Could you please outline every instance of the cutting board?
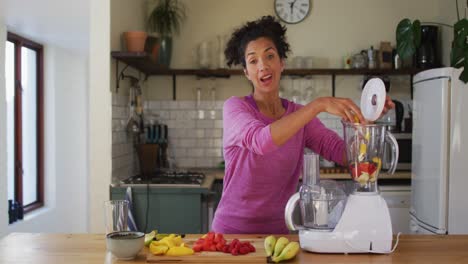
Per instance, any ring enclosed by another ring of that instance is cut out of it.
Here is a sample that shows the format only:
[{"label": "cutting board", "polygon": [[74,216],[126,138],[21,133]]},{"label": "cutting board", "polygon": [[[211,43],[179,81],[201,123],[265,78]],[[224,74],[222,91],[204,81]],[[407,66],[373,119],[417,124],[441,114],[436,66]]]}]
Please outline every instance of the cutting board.
[{"label": "cutting board", "polygon": [[[217,263],[267,263],[266,254],[264,248],[264,239],[244,239],[240,238],[241,243],[242,242],[248,241],[256,248],[256,252],[251,252],[245,255],[239,255],[235,256],[227,253],[220,252],[204,251],[200,252],[196,252],[192,255],[186,256],[156,256],[149,252],[147,255],[147,262],[150,263]],[[191,247],[195,243],[196,239],[183,239],[187,246]],[[233,239],[228,239],[229,244]]]}]

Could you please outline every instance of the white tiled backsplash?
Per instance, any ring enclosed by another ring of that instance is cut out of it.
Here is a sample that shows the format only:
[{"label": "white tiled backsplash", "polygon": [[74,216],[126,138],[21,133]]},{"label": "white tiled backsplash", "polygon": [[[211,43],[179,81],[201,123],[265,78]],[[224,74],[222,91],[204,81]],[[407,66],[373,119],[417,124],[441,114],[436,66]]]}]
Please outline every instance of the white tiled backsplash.
[{"label": "white tiled backsplash", "polygon": [[[169,145],[168,154],[170,161],[179,168],[200,168],[215,167],[223,160],[222,153],[222,108],[224,101],[201,101],[198,108],[195,101],[145,101],[144,106],[144,114],[145,120],[153,120],[168,126],[168,133]],[[130,137],[126,133],[125,127],[128,116],[127,96],[113,95],[112,134],[113,147],[112,152],[113,163],[112,167],[113,171],[112,175],[114,180],[121,179],[138,173],[138,159]],[[325,125],[342,136],[343,134],[340,118],[326,113],[322,113],[318,116]],[[409,102],[403,101],[405,106]]]},{"label": "white tiled backsplash", "polygon": [[[146,121],[153,120],[158,123],[167,125],[169,145],[168,152],[169,162],[179,168],[200,168],[215,167],[223,160],[222,155],[222,108],[224,101],[201,101],[198,108],[195,101],[146,101],[144,104],[144,117]],[[113,167],[112,177],[114,181],[119,180],[138,173],[138,160],[131,137],[127,135],[125,128],[128,117],[128,97],[113,94],[113,101],[112,136],[113,147],[112,151]]]}]

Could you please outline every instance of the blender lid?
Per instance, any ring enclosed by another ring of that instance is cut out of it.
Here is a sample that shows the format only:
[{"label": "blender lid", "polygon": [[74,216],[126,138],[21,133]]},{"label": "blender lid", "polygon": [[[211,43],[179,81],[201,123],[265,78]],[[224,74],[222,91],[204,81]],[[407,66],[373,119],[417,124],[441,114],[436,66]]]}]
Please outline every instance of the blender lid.
[{"label": "blender lid", "polygon": [[362,113],[365,119],[369,121],[374,121],[379,118],[380,114],[381,114],[384,107],[386,95],[385,86],[384,82],[379,78],[372,78],[367,82],[362,91],[360,105]]}]

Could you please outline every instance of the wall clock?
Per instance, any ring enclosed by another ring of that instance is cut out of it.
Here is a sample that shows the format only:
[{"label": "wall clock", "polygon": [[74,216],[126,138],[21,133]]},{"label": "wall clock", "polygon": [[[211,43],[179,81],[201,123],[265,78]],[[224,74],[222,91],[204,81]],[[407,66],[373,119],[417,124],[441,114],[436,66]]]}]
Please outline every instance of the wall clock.
[{"label": "wall clock", "polygon": [[287,23],[294,24],[298,23],[304,20],[310,12],[311,6],[310,0],[274,0],[274,8],[277,16],[283,21]]}]

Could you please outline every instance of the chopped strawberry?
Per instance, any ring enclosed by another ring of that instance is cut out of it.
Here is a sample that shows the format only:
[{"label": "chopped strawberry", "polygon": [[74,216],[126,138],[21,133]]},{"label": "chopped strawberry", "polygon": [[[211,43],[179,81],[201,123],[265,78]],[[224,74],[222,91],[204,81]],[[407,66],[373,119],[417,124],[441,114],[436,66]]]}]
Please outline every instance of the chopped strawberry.
[{"label": "chopped strawberry", "polygon": [[256,248],[252,245],[250,244],[248,245],[250,252],[256,252]]},{"label": "chopped strawberry", "polygon": [[224,245],[220,243],[216,244],[215,248],[216,246],[216,251],[223,251]]},{"label": "chopped strawberry", "polygon": [[213,241],[215,237],[215,233],[213,232],[208,232],[206,238],[208,240]]},{"label": "chopped strawberry", "polygon": [[215,244],[211,244],[209,250],[210,251],[217,251],[216,245]]},{"label": "chopped strawberry", "polygon": [[231,254],[234,255],[239,255],[239,250],[237,248],[233,248],[231,251]]},{"label": "chopped strawberry", "polygon": [[203,245],[199,244],[195,244],[192,248],[195,252],[199,252],[203,250]]},{"label": "chopped strawberry", "polygon": [[230,253],[229,246],[228,245],[224,245],[223,250],[221,250],[225,253]]}]

